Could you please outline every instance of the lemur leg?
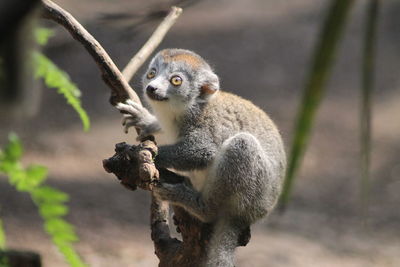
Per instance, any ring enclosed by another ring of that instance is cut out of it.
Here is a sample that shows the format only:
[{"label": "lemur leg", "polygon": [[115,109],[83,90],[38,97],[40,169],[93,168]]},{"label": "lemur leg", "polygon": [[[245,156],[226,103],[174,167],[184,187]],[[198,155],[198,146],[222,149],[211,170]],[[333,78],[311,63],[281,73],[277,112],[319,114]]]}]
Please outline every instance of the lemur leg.
[{"label": "lemur leg", "polygon": [[250,225],[256,220],[266,214],[265,196],[268,192],[269,164],[264,151],[257,139],[253,135],[246,133],[239,133],[225,141],[212,169],[210,175],[210,181],[205,186],[203,195],[205,202],[223,212],[218,218],[214,230],[208,249],[207,258],[204,266],[211,267],[234,267],[234,251],[237,246],[246,245],[250,238]]},{"label": "lemur leg", "polygon": [[161,183],[154,187],[153,190],[155,196],[162,200],[170,202],[170,204],[179,206],[183,208],[191,214],[199,219],[204,222],[210,222],[210,213],[207,208],[201,196],[201,193],[194,189],[190,182],[184,183],[185,182],[175,183],[163,182],[162,176],[160,173],[160,178]]},{"label": "lemur leg", "polygon": [[239,218],[245,223],[251,224],[256,220],[266,215],[267,211],[275,202],[271,205],[268,201],[271,197],[270,193],[274,190],[273,185],[277,183],[269,179],[273,179],[271,165],[263,148],[255,136],[244,132],[237,134],[226,140],[223,144],[221,149],[215,159],[215,163],[212,168],[208,180],[205,184],[202,196],[207,204],[211,206],[219,212],[222,210],[227,212],[226,216],[230,218]]},{"label": "lemur leg", "polygon": [[176,173],[164,168],[159,168],[158,171],[159,169],[160,182],[162,183],[177,184],[181,183],[190,184],[190,181],[188,177],[177,174]]},{"label": "lemur leg", "polygon": [[233,218],[240,217],[246,225],[244,228],[251,224],[254,220],[259,218],[266,214],[264,198],[267,178],[266,180],[268,166],[264,151],[255,137],[247,133],[239,133],[225,141],[217,154],[209,172],[203,189],[200,193],[191,186],[180,184],[176,184],[162,183],[154,189],[155,193],[163,200],[169,201],[173,204],[180,206],[196,217],[205,222],[211,222],[217,217],[228,217]]}]

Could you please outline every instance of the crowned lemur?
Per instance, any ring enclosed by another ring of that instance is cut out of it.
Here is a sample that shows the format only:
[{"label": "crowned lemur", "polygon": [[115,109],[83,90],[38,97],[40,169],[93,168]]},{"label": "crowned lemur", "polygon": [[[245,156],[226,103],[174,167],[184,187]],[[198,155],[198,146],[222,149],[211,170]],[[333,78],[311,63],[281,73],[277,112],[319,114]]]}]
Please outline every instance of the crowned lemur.
[{"label": "crowned lemur", "polygon": [[[186,176],[190,183],[162,183],[154,188],[154,194],[160,199],[183,208],[201,221],[214,223],[214,231],[209,246],[208,257],[205,261],[204,266],[233,266],[233,255],[240,233],[250,225],[270,212],[277,202],[286,165],[286,159],[282,139],[276,126],[265,112],[250,102],[230,93],[221,91],[218,77],[204,59],[193,52],[181,49],[167,49],[161,51],[153,58],[143,79],[144,97],[154,114],[132,101],[116,105],[121,111],[128,114],[124,116],[123,122],[126,132],[132,125],[140,130],[139,139],[154,133],[158,140],[164,143],[159,148],[155,161],[156,167],[160,169],[168,169]],[[163,175],[172,172],[161,172],[161,180]]]}]

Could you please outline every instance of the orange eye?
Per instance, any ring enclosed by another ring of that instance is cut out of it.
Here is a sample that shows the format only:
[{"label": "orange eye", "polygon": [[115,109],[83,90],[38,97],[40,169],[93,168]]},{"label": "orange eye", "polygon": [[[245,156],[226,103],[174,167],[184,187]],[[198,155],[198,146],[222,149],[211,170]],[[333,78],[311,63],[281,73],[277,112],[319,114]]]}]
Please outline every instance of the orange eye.
[{"label": "orange eye", "polygon": [[175,86],[180,86],[182,83],[182,78],[178,76],[173,76],[170,80],[171,84]]},{"label": "orange eye", "polygon": [[154,78],[156,74],[156,70],[153,68],[148,72],[147,77],[149,79],[150,79]]}]

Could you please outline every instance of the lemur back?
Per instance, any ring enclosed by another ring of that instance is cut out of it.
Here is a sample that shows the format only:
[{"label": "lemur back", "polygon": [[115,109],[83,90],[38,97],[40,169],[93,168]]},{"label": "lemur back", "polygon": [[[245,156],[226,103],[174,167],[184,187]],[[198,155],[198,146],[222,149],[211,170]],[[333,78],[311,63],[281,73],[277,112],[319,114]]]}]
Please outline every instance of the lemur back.
[{"label": "lemur back", "polygon": [[259,141],[264,149],[266,154],[278,154],[276,156],[285,156],[282,141],[276,126],[265,112],[251,102],[231,93],[220,91],[208,103],[204,108],[204,111],[199,114],[199,127],[206,128],[203,126],[207,124],[208,132],[213,135],[214,141],[221,143],[228,138],[240,132],[246,132],[255,136]]}]

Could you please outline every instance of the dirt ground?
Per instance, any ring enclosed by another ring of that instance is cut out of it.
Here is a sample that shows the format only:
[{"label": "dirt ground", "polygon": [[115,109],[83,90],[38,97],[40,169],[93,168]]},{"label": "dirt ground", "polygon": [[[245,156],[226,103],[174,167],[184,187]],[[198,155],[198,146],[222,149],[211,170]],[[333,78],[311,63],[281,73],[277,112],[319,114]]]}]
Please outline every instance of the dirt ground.
[{"label": "dirt ground", "polygon": [[[360,211],[359,188],[360,175],[358,159],[359,143],[359,70],[361,55],[362,26],[365,1],[358,1],[351,18],[326,95],[319,112],[309,149],[297,180],[290,205],[284,214],[275,213],[252,228],[252,238],[249,245],[237,250],[237,266],[256,266],[265,267],[295,266],[304,267],[316,266],[331,267],[342,266],[379,267],[400,266],[400,133],[399,48],[400,5],[398,1],[382,1],[381,19],[379,27],[378,62],[376,89],[374,97],[372,173],[369,214],[362,216]],[[21,136],[26,148],[24,163],[38,163],[48,166],[50,171],[49,183],[69,193],[71,197],[68,220],[74,223],[81,240],[76,247],[89,266],[107,267],[112,266],[157,266],[157,261],[150,237],[149,225],[149,196],[144,192],[128,192],[112,176],[104,172],[101,161],[113,154],[114,144],[123,141],[134,142],[135,135],[123,135],[119,115],[108,103],[109,91],[100,79],[96,66],[88,55],[63,29],[55,27],[57,33],[44,52],[69,74],[83,92],[82,102],[91,117],[92,127],[89,133],[83,133],[78,117],[52,89],[42,89],[43,98],[38,113],[35,117],[11,120],[9,116],[0,116],[0,144],[4,144],[9,131],[13,130]],[[312,51],[323,16],[330,0],[267,1],[253,0],[225,0],[217,1],[205,0],[186,9],[181,18],[160,47],[180,47],[194,50],[210,61],[221,78],[223,89],[251,99],[270,114],[281,130],[288,152],[292,133],[292,128]],[[103,45],[121,69],[148,37],[155,24],[143,26],[132,32],[127,21],[102,21],[98,18],[105,13],[129,12],[135,15],[157,1],[97,1],[59,0],[58,2],[76,16]],[[16,193],[1,175],[0,180],[0,215],[4,219],[9,248],[34,249],[41,253],[45,266],[67,266],[42,229],[41,222],[28,196]],[[136,88],[140,88],[138,75],[133,83]]]}]

